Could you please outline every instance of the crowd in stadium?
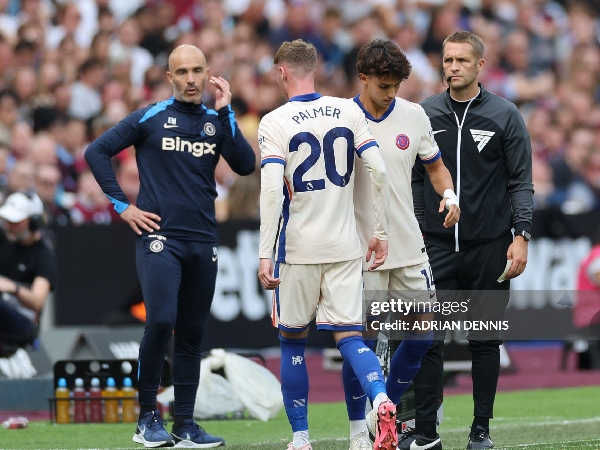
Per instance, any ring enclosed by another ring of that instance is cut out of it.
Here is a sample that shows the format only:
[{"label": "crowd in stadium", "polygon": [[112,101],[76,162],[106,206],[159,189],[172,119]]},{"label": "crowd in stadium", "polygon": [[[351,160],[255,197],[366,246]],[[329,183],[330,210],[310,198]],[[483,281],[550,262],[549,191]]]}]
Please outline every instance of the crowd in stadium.
[{"label": "crowd in stadium", "polygon": [[[258,154],[257,130],[260,117],[285,102],[272,74],[273,53],[283,41],[301,38],[316,45],[320,58],[316,87],[321,94],[352,97],[360,92],[355,64],[358,49],[378,36],[393,39],[407,55],[414,69],[409,79],[402,84],[398,96],[417,102],[446,88],[441,77],[441,46],[444,38],[456,30],[469,30],[481,36],[485,44],[485,66],[480,78],[485,88],[517,104],[525,119],[533,147],[533,177],[536,208],[559,207],[566,213],[574,214],[600,208],[600,28],[597,5],[593,1],[493,0],[468,1],[454,0],[351,0],[340,2],[329,0],[126,0],[0,0],[0,205],[10,192],[34,189],[42,199],[52,224],[109,224],[120,220],[87,168],[83,155],[88,143],[136,109],[173,95],[165,75],[168,54],[175,46],[186,43],[197,45],[205,53],[212,75],[224,77],[231,82],[232,104],[241,129]],[[237,177],[222,159],[217,169],[217,219],[258,218],[259,170],[249,177]],[[119,183],[130,200],[135,199],[139,185],[133,148],[126,151],[115,162]],[[204,97],[205,105],[214,107],[213,88],[209,85]]]}]

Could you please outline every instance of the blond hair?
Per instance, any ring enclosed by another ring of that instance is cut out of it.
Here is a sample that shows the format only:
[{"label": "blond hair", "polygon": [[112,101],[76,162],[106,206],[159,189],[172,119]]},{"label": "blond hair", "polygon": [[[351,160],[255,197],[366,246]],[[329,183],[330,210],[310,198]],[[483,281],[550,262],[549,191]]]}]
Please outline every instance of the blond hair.
[{"label": "blond hair", "polygon": [[275,65],[280,65],[286,63],[299,75],[306,75],[315,71],[317,67],[317,53],[316,48],[311,44],[298,39],[291,42],[287,42],[282,43],[275,55],[274,62]]},{"label": "blond hair", "polygon": [[449,36],[444,40],[443,45],[444,50],[446,43],[450,42],[453,43],[468,43],[472,45],[473,49],[473,53],[476,59],[482,59],[484,54],[484,46],[483,42],[480,37],[468,31],[458,31]]}]

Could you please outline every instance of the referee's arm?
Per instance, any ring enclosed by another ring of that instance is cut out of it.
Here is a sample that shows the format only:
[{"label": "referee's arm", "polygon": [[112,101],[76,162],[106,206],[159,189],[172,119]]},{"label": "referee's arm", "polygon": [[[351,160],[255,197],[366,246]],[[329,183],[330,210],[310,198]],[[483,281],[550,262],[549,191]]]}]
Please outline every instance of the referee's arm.
[{"label": "referee's arm", "polygon": [[515,106],[511,105],[505,136],[505,157],[508,179],[508,189],[510,194],[513,213],[513,226],[517,232],[524,231],[531,232],[533,209],[532,158],[532,150],[529,135],[522,117]]}]

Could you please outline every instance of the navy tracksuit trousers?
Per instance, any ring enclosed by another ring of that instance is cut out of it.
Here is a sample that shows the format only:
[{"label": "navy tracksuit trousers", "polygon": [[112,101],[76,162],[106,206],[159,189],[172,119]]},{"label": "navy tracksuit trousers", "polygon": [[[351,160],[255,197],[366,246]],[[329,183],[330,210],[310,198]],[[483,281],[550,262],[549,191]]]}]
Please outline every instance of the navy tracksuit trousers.
[{"label": "navy tracksuit trousers", "polygon": [[174,411],[175,415],[192,416],[200,374],[201,346],[215,289],[217,270],[217,243],[205,243],[179,240],[150,235],[138,237],[136,245],[136,261],[146,309],[146,322],[144,335],[140,345],[138,374],[139,382],[139,405],[155,408],[157,392],[160,382],[168,343],[174,330],[174,353],[172,363],[175,399]]}]

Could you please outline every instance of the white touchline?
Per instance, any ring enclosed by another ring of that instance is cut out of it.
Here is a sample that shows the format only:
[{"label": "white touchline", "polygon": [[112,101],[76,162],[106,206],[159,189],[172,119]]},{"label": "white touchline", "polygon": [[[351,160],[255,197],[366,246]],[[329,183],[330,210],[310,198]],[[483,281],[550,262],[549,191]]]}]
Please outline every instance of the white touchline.
[{"label": "white touchline", "polygon": [[[491,433],[495,430],[517,428],[526,426],[529,427],[533,427],[557,425],[568,425],[600,422],[600,417],[596,417],[592,418],[567,420],[545,421],[541,422],[517,423],[509,423],[494,425],[492,422]],[[439,430],[443,433],[465,433],[465,427],[461,427],[459,428],[443,429]],[[513,418],[516,420],[521,420],[521,418]]]}]

